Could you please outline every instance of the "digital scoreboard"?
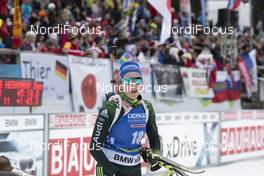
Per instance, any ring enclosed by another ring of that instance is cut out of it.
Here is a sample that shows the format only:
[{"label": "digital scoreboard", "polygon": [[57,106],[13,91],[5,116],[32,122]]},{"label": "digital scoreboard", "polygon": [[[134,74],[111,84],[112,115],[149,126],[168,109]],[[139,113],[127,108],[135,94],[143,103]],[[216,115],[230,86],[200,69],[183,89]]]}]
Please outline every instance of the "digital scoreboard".
[{"label": "digital scoreboard", "polygon": [[43,83],[28,79],[0,79],[0,106],[40,106],[41,104],[42,95],[43,89]]}]

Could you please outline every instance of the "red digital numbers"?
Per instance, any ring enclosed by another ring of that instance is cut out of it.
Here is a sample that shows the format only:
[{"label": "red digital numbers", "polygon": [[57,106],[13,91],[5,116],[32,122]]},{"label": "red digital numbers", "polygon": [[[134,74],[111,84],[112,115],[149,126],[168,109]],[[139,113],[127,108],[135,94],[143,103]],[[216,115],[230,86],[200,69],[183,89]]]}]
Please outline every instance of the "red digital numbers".
[{"label": "red digital numbers", "polygon": [[22,80],[0,80],[0,106],[39,106],[41,105],[41,101],[43,89],[43,84],[42,82],[38,82],[31,80],[26,80],[20,79]]}]

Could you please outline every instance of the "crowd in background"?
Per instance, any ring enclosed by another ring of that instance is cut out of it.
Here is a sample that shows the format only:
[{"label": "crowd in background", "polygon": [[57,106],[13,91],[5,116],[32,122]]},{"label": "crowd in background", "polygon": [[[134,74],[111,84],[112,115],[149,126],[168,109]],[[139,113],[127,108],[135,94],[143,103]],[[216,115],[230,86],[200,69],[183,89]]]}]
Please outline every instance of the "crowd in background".
[{"label": "crowd in background", "polygon": [[[159,43],[160,32],[162,20],[161,16],[145,1],[140,1],[133,3],[125,10],[121,0],[95,0],[77,1],[55,0],[46,1],[32,0],[21,0],[21,6],[23,37],[23,41],[20,49],[25,50],[45,52],[51,52],[59,54],[68,53],[83,56],[87,56],[95,58],[109,58],[111,51],[108,46],[117,46],[116,54],[118,59],[125,61],[130,60],[153,63],[170,64],[187,67],[206,68],[222,70],[228,65],[228,56],[223,56],[220,49],[221,41],[219,35],[207,35],[200,33],[194,36],[181,36],[173,35],[164,43]],[[249,50],[251,42],[257,50],[257,60],[260,65],[264,65],[264,17],[255,29],[256,37],[250,42],[251,33],[248,29],[241,30],[236,34],[238,55]],[[0,0],[0,48],[12,48],[12,37],[13,1]],[[94,34],[72,34],[74,33],[61,34],[51,33],[44,35],[37,34],[31,31],[31,25],[43,27],[55,26],[58,24],[67,24],[71,26],[79,27],[83,25],[92,29],[100,25],[102,31],[100,35]],[[181,13],[175,13],[175,9],[171,8],[173,26],[180,26]],[[192,23],[199,23],[198,17],[192,16]],[[5,63],[11,62],[10,59],[6,59]]]}]

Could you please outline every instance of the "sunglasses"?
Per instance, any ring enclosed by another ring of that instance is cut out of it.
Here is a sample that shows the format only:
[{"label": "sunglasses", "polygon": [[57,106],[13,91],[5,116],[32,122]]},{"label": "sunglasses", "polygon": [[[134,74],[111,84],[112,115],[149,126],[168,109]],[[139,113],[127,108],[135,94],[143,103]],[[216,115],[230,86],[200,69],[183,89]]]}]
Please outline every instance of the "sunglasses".
[{"label": "sunglasses", "polygon": [[123,78],[122,80],[123,84],[128,85],[132,84],[133,83],[137,84],[138,85],[143,83],[143,79],[141,77],[138,77],[134,78]]}]

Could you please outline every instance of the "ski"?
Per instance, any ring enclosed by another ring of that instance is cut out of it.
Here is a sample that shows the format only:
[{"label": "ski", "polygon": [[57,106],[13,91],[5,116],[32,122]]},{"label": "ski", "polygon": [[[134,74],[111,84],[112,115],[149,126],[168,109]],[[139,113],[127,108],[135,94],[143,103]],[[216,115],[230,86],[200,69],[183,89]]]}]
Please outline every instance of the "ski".
[{"label": "ski", "polygon": [[183,176],[188,176],[185,172],[193,174],[199,174],[204,173],[204,170],[195,170],[182,165],[167,158],[155,152],[148,148],[144,148],[143,150],[148,158],[154,159],[155,160],[162,166],[169,170],[175,170],[175,172]]}]

